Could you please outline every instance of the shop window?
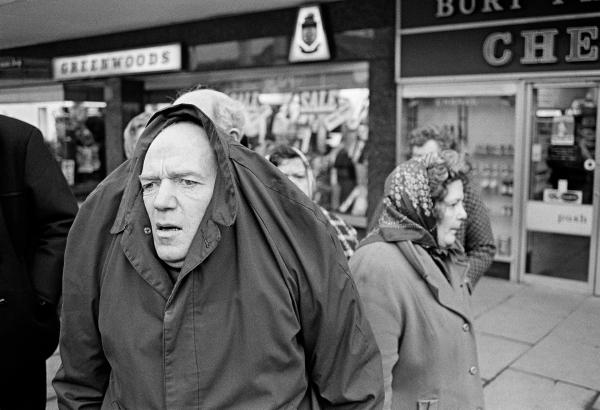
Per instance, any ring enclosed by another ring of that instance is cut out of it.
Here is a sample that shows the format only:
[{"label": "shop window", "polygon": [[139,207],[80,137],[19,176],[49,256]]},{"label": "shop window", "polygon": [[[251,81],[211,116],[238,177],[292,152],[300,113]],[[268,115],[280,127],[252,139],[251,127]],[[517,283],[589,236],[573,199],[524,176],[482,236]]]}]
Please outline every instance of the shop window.
[{"label": "shop window", "polygon": [[422,98],[404,99],[403,110],[405,114],[402,141],[404,159],[410,157],[408,135],[413,129],[428,125],[436,126],[441,133],[446,135],[449,147],[464,153],[472,168],[471,181],[480,191],[482,198],[488,209],[497,248],[495,259],[491,274],[497,272],[497,276],[506,277],[509,264],[514,261],[513,253],[513,201],[515,137],[515,96],[465,97]]},{"label": "shop window", "polygon": [[95,187],[106,175],[105,158],[104,103],[79,102],[64,105],[52,113],[55,122],[56,136],[54,151],[58,161],[60,161],[63,173],[76,196],[83,198],[92,191]]},{"label": "shop window", "polygon": [[249,114],[249,119],[245,132],[248,146],[263,155],[267,154],[271,146],[278,143],[283,143],[296,147],[306,154],[311,164],[316,180],[315,201],[327,209],[359,217],[365,217],[367,209],[367,163],[365,153],[365,148],[368,141],[368,89],[364,88],[354,89],[317,89],[292,92],[229,91],[230,96],[244,103]]},{"label": "shop window", "polygon": [[20,104],[0,104],[0,113],[16,118],[29,123],[40,129],[47,145],[60,165],[66,180],[76,195],[81,199],[90,192],[105,175],[104,152],[104,117],[103,113],[104,103],[93,103],[89,102],[77,103],[66,101]]}]

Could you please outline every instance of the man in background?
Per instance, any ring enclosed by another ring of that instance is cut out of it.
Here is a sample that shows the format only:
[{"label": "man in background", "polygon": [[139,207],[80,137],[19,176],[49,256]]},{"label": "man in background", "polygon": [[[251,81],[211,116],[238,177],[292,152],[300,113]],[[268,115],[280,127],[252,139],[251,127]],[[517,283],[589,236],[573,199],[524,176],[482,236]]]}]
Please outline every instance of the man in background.
[{"label": "man in background", "polygon": [[0,409],[44,409],[46,404],[46,359],[52,355],[58,343],[59,325],[57,310],[60,294],[64,251],[68,232],[77,212],[77,204],[54,158],[44,143],[43,137],[37,128],[16,119],[0,115],[0,356]]}]

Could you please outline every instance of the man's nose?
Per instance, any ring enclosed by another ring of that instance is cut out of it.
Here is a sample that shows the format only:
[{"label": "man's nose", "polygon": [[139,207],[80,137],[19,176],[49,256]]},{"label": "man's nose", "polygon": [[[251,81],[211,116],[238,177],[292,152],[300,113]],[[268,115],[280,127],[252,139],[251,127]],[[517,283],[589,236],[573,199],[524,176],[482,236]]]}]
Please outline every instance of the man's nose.
[{"label": "man's nose", "polygon": [[154,207],[160,210],[176,208],[175,185],[172,180],[167,179],[161,180],[161,182],[156,195],[154,199]]}]

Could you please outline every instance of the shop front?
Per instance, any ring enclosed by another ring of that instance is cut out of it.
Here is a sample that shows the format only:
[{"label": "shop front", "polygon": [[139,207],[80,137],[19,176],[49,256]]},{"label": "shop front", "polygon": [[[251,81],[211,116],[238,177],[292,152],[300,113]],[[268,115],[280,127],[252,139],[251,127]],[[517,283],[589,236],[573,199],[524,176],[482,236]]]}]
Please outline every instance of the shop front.
[{"label": "shop front", "polygon": [[595,149],[600,133],[597,127],[600,78],[598,7],[592,2],[495,1],[491,2],[432,0],[419,5],[401,0],[397,2],[398,19],[397,40],[398,127],[397,161],[405,159],[407,154],[406,134],[413,128],[427,124],[437,125],[452,133],[471,159],[474,178],[488,207],[497,246],[495,261],[489,273],[516,281],[538,282],[600,295],[600,245],[599,238],[600,181],[596,167],[599,156]]},{"label": "shop front", "polygon": [[[172,102],[181,91],[199,86],[217,89],[242,102],[249,113],[244,137],[249,147],[265,154],[271,145],[282,142],[296,146],[307,155],[317,178],[317,201],[326,208],[340,214],[359,229],[366,228],[368,218],[381,194],[386,173],[393,167],[395,152],[388,147],[394,144],[396,91],[394,85],[394,3],[379,0],[366,4],[356,0],[347,0],[301,7],[225,17],[70,41],[5,51],[9,54],[50,58],[53,63],[53,80],[64,88],[64,99],[75,103],[61,109],[67,130],[80,122],[70,120],[79,112],[81,117],[101,115],[105,126],[100,155],[101,169],[91,186],[126,159],[122,134],[129,119],[144,111],[151,112]],[[62,148],[63,171],[73,170],[71,180],[76,187],[86,175],[80,175],[77,153]],[[84,141],[61,132],[64,127],[59,126],[56,141]],[[171,47],[180,47],[178,58]],[[82,188],[83,196],[91,190]]]}]

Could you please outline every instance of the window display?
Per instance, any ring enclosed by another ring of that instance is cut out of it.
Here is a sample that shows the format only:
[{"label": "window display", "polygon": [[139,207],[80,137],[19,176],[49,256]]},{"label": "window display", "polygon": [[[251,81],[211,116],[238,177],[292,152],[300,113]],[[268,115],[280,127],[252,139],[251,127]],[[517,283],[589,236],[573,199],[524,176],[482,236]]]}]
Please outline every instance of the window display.
[{"label": "window display", "polygon": [[245,136],[249,147],[263,154],[267,152],[270,145],[277,143],[286,143],[299,149],[307,155],[317,180],[315,201],[326,209],[359,216],[366,216],[366,165],[364,151],[368,138],[368,89],[317,89],[297,92],[262,93],[258,91],[228,92],[230,96],[244,103],[249,113],[248,125],[245,130]]},{"label": "window display", "polygon": [[104,161],[104,142],[105,138],[103,108],[103,103],[72,103],[64,106],[54,112],[56,135],[55,155],[60,162],[65,176],[76,195],[85,196],[103,179],[106,173]]}]

